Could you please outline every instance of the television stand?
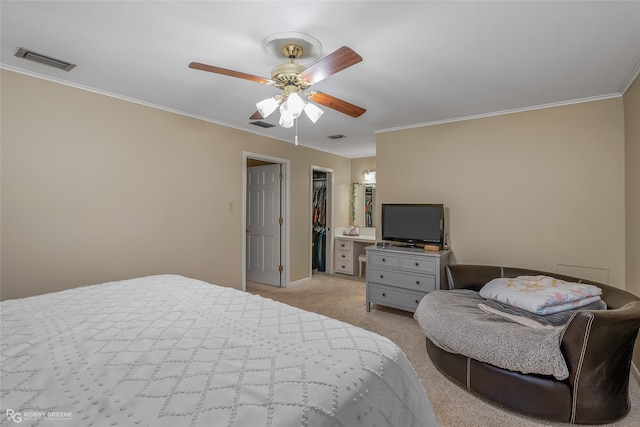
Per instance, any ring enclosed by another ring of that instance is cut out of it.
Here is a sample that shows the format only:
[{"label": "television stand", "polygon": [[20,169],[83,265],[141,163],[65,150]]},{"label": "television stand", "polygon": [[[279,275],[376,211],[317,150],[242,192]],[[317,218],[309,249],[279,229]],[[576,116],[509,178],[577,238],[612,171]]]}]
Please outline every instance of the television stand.
[{"label": "television stand", "polygon": [[437,252],[425,251],[421,248],[399,247],[379,248],[375,246],[365,247],[367,260],[366,265],[366,311],[369,312],[372,303],[378,304],[411,312],[415,312],[420,301],[428,292],[439,289],[447,289],[444,268],[449,263],[450,250],[442,250]]}]

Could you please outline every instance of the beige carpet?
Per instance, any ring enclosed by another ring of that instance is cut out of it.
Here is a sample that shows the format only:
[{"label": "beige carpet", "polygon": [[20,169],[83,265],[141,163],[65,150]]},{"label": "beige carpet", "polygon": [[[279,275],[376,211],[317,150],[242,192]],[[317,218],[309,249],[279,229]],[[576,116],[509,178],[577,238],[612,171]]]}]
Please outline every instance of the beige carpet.
[{"label": "beige carpet", "polygon": [[[365,287],[363,278],[344,279],[340,276],[331,276],[324,274],[315,274],[312,280],[286,289],[254,283],[247,283],[247,291],[307,310],[323,314],[375,332],[387,337],[400,346],[414,367],[426,389],[441,427],[472,426],[518,427],[551,426],[568,426],[568,424],[543,422],[518,415],[490,404],[474,396],[449,381],[432,365],[426,352],[424,336],[411,313],[375,305],[369,314],[365,309]],[[631,392],[632,410],[628,416],[621,421],[605,426],[640,426],[640,387],[636,381],[631,380]]]}]

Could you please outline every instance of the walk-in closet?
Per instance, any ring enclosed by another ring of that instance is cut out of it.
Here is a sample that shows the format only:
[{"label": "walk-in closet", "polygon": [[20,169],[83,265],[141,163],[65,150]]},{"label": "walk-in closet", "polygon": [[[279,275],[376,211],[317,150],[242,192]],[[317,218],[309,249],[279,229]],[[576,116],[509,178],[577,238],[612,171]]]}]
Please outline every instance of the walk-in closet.
[{"label": "walk-in closet", "polygon": [[312,251],[311,255],[312,261],[312,269],[315,271],[326,272],[327,248],[326,250],[327,242],[327,173],[325,172],[314,170],[313,175],[312,213]]}]

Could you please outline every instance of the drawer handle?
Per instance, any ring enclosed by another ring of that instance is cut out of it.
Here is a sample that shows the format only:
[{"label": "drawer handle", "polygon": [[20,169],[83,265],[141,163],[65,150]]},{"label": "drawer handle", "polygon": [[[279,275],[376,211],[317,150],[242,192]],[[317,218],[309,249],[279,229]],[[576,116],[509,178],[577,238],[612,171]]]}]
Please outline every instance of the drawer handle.
[{"label": "drawer handle", "polygon": [[382,296],[385,297],[386,297],[386,293],[382,293]]},{"label": "drawer handle", "polygon": [[384,258],[383,257],[382,262],[386,262],[386,259]]},{"label": "drawer handle", "polygon": [[381,273],[380,275],[380,279],[383,279],[383,275]]},{"label": "drawer handle", "polygon": [[420,281],[418,280],[416,281],[416,285],[420,286],[418,285],[420,285]]},{"label": "drawer handle", "polygon": [[342,258],[346,258],[346,256],[345,255],[341,255]]},{"label": "drawer handle", "polygon": [[341,268],[346,269],[346,266],[344,265],[341,266],[343,267]]},{"label": "drawer handle", "polygon": [[415,300],[415,303],[418,304],[419,304],[419,300]]},{"label": "drawer handle", "polygon": [[419,265],[418,261],[417,263],[416,261],[415,266],[418,267]]}]

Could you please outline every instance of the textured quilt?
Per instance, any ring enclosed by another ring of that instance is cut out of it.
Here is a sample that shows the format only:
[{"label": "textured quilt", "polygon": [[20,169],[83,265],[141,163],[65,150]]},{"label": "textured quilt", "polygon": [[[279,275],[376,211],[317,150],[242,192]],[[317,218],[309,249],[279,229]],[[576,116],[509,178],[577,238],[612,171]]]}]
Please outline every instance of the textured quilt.
[{"label": "textured quilt", "polygon": [[555,278],[542,275],[536,276],[519,276],[515,278],[496,278],[490,281],[481,288],[480,294],[483,298],[496,301],[526,310],[537,315],[548,315],[585,306],[600,300],[601,289],[593,285],[570,282]]},{"label": "textured quilt", "polygon": [[437,426],[423,386],[402,351],[386,338],[346,323],[237,290],[173,275],[161,275],[96,285],[1,303],[1,372],[0,400],[2,425],[39,426],[382,426]]}]

